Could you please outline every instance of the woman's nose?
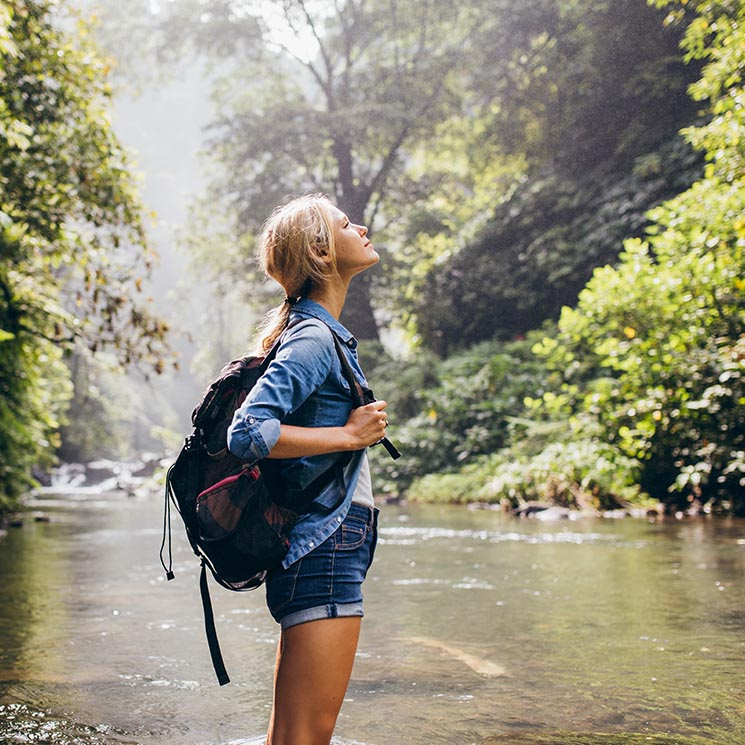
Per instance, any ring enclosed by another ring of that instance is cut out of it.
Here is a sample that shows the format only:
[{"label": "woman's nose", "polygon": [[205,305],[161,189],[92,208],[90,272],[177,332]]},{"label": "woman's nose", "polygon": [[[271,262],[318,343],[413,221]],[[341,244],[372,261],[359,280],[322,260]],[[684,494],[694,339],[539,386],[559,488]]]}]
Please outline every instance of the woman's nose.
[{"label": "woman's nose", "polygon": [[362,225],[361,224],[358,228],[361,236],[363,236],[363,237],[367,234],[368,230],[366,226]]}]

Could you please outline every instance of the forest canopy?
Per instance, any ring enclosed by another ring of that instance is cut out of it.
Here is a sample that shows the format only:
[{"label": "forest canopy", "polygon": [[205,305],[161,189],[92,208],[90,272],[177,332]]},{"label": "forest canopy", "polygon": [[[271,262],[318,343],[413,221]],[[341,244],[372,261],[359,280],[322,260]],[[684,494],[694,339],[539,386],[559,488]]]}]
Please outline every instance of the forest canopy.
[{"label": "forest canopy", "polygon": [[[275,5],[287,27],[316,41],[313,56],[277,42],[258,16],[248,30],[249,2],[215,0],[197,22],[190,0],[182,0],[160,14],[164,46],[187,36],[219,68],[214,117],[207,143],[215,176],[200,211],[211,217],[193,221],[192,246],[214,244],[214,204],[222,204],[228,223],[219,235],[221,251],[196,252],[202,270],[215,274],[240,262],[258,280],[245,260],[253,238],[271,208],[291,193],[327,191],[355,222],[366,224],[385,253],[382,267],[351,292],[344,319],[360,338],[379,339],[378,325],[394,324],[440,355],[498,335],[507,338],[533,328],[574,300],[595,267],[617,259],[623,238],[643,235],[648,209],[687,188],[700,173],[701,161],[678,137],[678,129],[694,120],[697,108],[686,93],[698,70],[679,52],[682,24],[665,24],[665,13],[641,0],[605,2],[546,0],[526,6],[495,0],[402,4],[379,0],[328,5],[289,0]],[[380,323],[372,324],[371,304]],[[225,44],[212,44],[217,32]]]}]

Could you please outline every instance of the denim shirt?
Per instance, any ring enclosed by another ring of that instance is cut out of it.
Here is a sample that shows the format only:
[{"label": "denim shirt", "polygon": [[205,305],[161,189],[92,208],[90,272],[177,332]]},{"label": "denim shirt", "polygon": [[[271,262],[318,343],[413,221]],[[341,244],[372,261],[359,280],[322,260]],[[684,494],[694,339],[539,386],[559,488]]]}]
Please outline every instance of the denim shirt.
[{"label": "denim shirt", "polygon": [[[280,423],[305,427],[344,426],[352,409],[351,393],[340,364],[330,329],[337,334],[355,375],[363,386],[367,384],[357,358],[357,339],[322,306],[303,297],[292,308],[289,321],[294,324],[283,333],[282,340],[275,357],[235,414],[228,432],[228,446],[231,452],[252,464],[267,457],[280,437]],[[301,516],[289,533],[290,547],[282,565],[286,568],[304,556],[335,532],[347,514],[358,480],[366,450],[354,451],[344,471],[345,498],[331,511],[312,511]],[[302,490],[338,460],[339,453],[281,460],[280,473],[289,496]],[[339,484],[333,479],[314,500],[314,504],[332,508],[341,497]]]}]

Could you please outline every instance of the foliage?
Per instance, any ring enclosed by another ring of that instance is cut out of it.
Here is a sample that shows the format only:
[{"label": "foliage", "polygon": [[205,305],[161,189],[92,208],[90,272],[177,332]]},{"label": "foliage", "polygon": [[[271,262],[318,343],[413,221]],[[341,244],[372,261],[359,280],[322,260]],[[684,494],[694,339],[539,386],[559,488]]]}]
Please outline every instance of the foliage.
[{"label": "foliage", "polygon": [[459,464],[504,447],[514,426],[512,420],[525,412],[524,399],[530,395],[539,396],[542,392],[541,369],[532,356],[529,342],[514,342],[509,344],[485,343],[442,362],[425,353],[381,363],[367,374],[378,396],[386,400],[392,425],[391,435],[406,457],[394,462],[386,459],[383,453],[373,452],[376,470],[382,478],[381,491],[404,492],[415,478],[434,471],[451,470]]},{"label": "foliage", "polygon": [[[695,78],[696,65],[685,66],[677,49],[679,29],[662,27],[662,14],[647,7],[642,0],[615,2],[546,2],[504,17],[514,48],[508,55],[500,38],[488,41],[482,53],[495,61],[482,64],[477,85],[488,91],[490,103],[475,120],[482,147],[460,139],[474,153],[471,168],[491,174],[491,205],[468,220],[450,228],[455,202],[464,200],[457,189],[432,194],[427,211],[417,210],[405,238],[414,244],[407,310],[424,345],[443,355],[496,335],[506,339],[536,327],[546,318],[556,318],[562,305],[573,303],[595,267],[616,261],[623,238],[643,235],[649,208],[687,188],[700,174],[700,158],[678,140],[677,129],[693,117],[695,108],[686,95],[686,85]],[[438,255],[423,269],[417,259],[427,246]],[[468,203],[480,201],[478,188],[466,197]],[[480,156],[488,166],[476,162]]]},{"label": "foliage", "polygon": [[164,367],[166,326],[148,312],[146,301],[134,299],[151,261],[127,159],[112,133],[106,110],[110,94],[106,63],[97,57],[88,28],[63,14],[62,6],[51,0],[22,1],[2,0],[0,8],[0,317],[2,355],[0,441],[3,498],[7,507],[27,486],[29,465],[49,462],[70,390],[61,361],[62,351],[77,342],[91,349],[110,348],[122,364],[143,361],[159,371]]},{"label": "foliage", "polygon": [[[689,154],[662,147],[694,109],[684,92],[695,73],[680,62],[677,27],[662,27],[663,14],[641,1],[544,0],[528,5],[496,0],[402,4],[379,0],[339,4],[286,0],[262,11],[246,0],[173,0],[152,14],[140,0],[130,21],[117,10],[120,25],[143,37],[142,24],[157,32],[160,54],[169,58],[192,46],[215,63],[215,115],[206,149],[212,169],[210,192],[194,212],[189,245],[201,275],[245,265],[245,284],[260,282],[247,253],[265,216],[290,193],[326,190],[352,218],[374,228],[383,259],[379,268],[356,279],[342,319],[362,338],[378,338],[369,296],[372,281],[378,312],[386,305],[394,322],[413,331],[439,355],[487,338],[523,332],[574,299],[595,266],[616,258],[622,238],[641,234],[646,209],[689,185],[694,176]],[[195,246],[215,247],[215,205],[228,216],[228,225],[218,229],[220,250],[194,250]],[[477,312],[449,313],[451,306],[463,303]],[[508,288],[499,281],[508,270],[514,276]]]},{"label": "foliage", "polygon": [[427,475],[413,483],[408,493],[409,497],[418,501],[468,502],[479,501],[491,503],[506,501],[513,508],[529,501],[560,504],[567,507],[600,510],[613,509],[630,504],[644,502],[644,496],[638,483],[639,465],[637,461],[626,457],[613,446],[590,439],[580,439],[569,442],[553,442],[532,457],[508,447],[489,457],[481,457],[458,472]]},{"label": "foliage", "polygon": [[682,507],[694,500],[745,513],[743,455],[745,448],[745,283],[745,173],[743,169],[745,114],[735,103],[742,100],[745,38],[743,7],[700,5],[701,16],[689,26],[685,41],[690,53],[710,59],[693,91],[698,98],[711,98],[714,116],[708,124],[687,130],[688,138],[706,151],[709,162],[705,177],[684,193],[650,213],[656,224],[648,241],[628,241],[618,267],[597,269],[575,308],[563,310],[559,335],[538,347],[551,363],[566,372],[568,410],[583,410],[596,415],[607,440],[643,463],[642,484],[655,497],[671,499]]},{"label": "foliage", "polygon": [[501,454],[503,461],[493,472],[494,474],[481,490],[480,496],[490,501],[506,497],[514,505],[524,501],[534,500],[587,509],[613,509],[642,501],[644,496],[638,481],[640,468],[636,460],[626,457],[611,445],[594,439],[581,439],[568,442],[555,442],[531,458],[512,458],[510,450]]},{"label": "foliage", "polygon": [[391,494],[403,493],[414,500],[456,502],[509,500],[513,506],[529,499],[552,500],[566,505],[608,509],[630,502],[643,502],[644,495],[638,484],[640,469],[638,461],[623,454],[618,447],[604,442],[593,417],[581,414],[573,416],[560,392],[566,387],[561,372],[553,370],[531,351],[542,333],[532,334],[526,341],[482,343],[442,361],[424,352],[403,360],[379,359],[368,377],[388,403],[392,436],[406,457],[392,463],[382,452],[372,451],[379,492]]},{"label": "foliage", "polygon": [[[399,178],[398,189],[406,195],[405,208],[392,204],[385,208],[387,222],[378,239],[386,249],[383,255],[378,298],[380,307],[389,307],[394,325],[407,331],[411,338],[421,338],[427,348],[443,353],[437,342],[452,321],[452,314],[439,304],[439,296],[431,294],[435,277],[447,272],[451,261],[456,261],[480,235],[500,204],[508,202],[528,168],[525,158],[517,154],[506,155],[485,127],[485,123],[471,111],[451,117],[437,125],[431,137],[411,154],[405,170]],[[443,304],[449,304],[453,299],[449,291]],[[481,334],[479,340],[488,338],[489,334]]]},{"label": "foliage", "polygon": [[[554,165],[560,173],[574,178],[603,160],[617,166],[630,163],[641,154],[651,152],[680,128],[680,122],[696,111],[687,96],[686,85],[697,76],[697,66],[686,66],[679,52],[680,29],[675,25],[663,26],[664,14],[642,0],[542,0],[529,10],[519,7],[506,17],[502,34],[518,39],[510,53],[505,55],[505,42],[493,36],[482,50],[481,88],[498,90],[498,105],[491,107],[491,128],[509,152],[525,153],[532,163]],[[495,58],[501,62],[495,66],[486,63]]]},{"label": "foliage", "polygon": [[[685,37],[687,54],[706,60],[700,79],[691,89],[697,100],[711,99],[711,120],[686,130],[686,138],[707,156],[704,178],[649,213],[648,238],[627,239],[617,264],[596,269],[574,308],[564,307],[557,331],[546,331],[534,348],[538,395],[524,391],[523,410],[509,418],[511,429],[503,445],[491,455],[467,456],[457,472],[433,458],[432,469],[420,467],[416,477],[438,468],[441,472],[414,480],[409,493],[416,498],[457,500],[542,499],[601,507],[644,498],[644,491],[675,509],[706,503],[710,509],[745,513],[745,290],[745,183],[743,168],[745,109],[741,104],[745,61],[745,11],[741,4],[693,4],[700,15],[689,24]],[[419,442],[462,441],[464,432],[455,417],[452,431],[417,433]],[[677,8],[670,20],[690,22],[681,5],[660,3]],[[565,262],[552,251],[545,254],[560,270]],[[482,265],[469,273],[470,282],[483,275]],[[525,437],[541,429],[553,439]],[[454,386],[454,409],[458,409],[460,391]],[[439,378],[437,386],[446,391],[449,381]],[[451,301],[447,311],[452,318],[458,311]]]},{"label": "foliage", "polygon": [[652,154],[639,156],[632,171],[624,175],[604,162],[572,181],[553,171],[525,180],[513,195],[497,208],[478,239],[435,264],[421,284],[414,307],[419,335],[426,346],[443,355],[493,336],[509,338],[537,327],[547,318],[556,318],[564,305],[573,304],[595,267],[616,261],[624,237],[641,236],[649,223],[648,208],[688,187],[701,170],[700,159],[678,140],[667,143]]},{"label": "foliage", "polygon": [[[715,191],[704,181],[656,213],[658,224],[666,229],[646,242],[629,241],[619,267],[598,269],[574,309],[562,312],[559,336],[541,346],[553,364],[564,370],[574,404],[598,417],[606,437],[628,455],[646,462],[641,484],[653,495],[662,499],[671,485],[702,500],[726,501],[742,490],[741,475],[729,461],[745,444],[745,390],[742,382],[745,371],[743,276],[745,269],[742,231],[743,189]],[[598,376],[588,385],[589,375]]]},{"label": "foliage", "polygon": [[[53,26],[56,3],[32,3],[3,3],[12,12],[10,29],[18,54],[4,57],[0,93],[2,199],[3,222],[9,234],[4,252],[4,267],[12,260],[13,270],[40,283],[47,279],[52,287],[64,286],[72,307],[47,308],[60,322],[58,342],[81,336],[92,349],[105,344],[116,347],[124,364],[146,358],[159,367],[165,329],[146,312],[145,303],[130,303],[125,292],[137,292],[142,274],[153,260],[145,245],[144,233],[125,154],[114,139],[105,108],[110,95],[104,62],[96,58],[88,32],[81,25],[78,44]],[[112,257],[111,247],[118,249],[116,262]]]},{"label": "foliage", "polygon": [[407,498],[417,502],[452,504],[466,504],[478,501],[489,501],[479,499],[480,492],[487,477],[478,463],[465,466],[457,472],[446,472],[430,473],[414,480],[406,492]]},{"label": "foliage", "polygon": [[61,442],[57,433],[66,403],[71,395],[71,387],[60,350],[48,340],[40,339],[34,344],[24,343],[21,336],[0,340],[0,384],[2,391],[0,398],[0,513],[15,507],[18,499],[34,484],[33,469],[50,467],[54,460],[54,448]]},{"label": "foliage", "polygon": [[[56,452],[61,461],[80,463],[105,458],[136,458],[146,452],[161,452],[171,444],[175,432],[186,431],[165,402],[161,389],[174,387],[173,377],[168,371],[156,379],[146,379],[135,371],[130,371],[130,375],[124,376],[112,355],[100,354],[94,355],[84,348],[79,348],[67,358],[67,366],[73,387],[73,394],[66,423],[59,429],[61,443]],[[164,422],[162,426],[153,426],[156,421]],[[177,445],[182,435],[175,435]]]},{"label": "foliage", "polygon": [[[404,296],[402,325],[414,321],[426,351],[400,359],[386,358],[373,343],[360,351],[379,363],[366,369],[377,394],[389,401],[393,437],[406,455],[394,464],[375,447],[376,470],[389,478],[383,490],[464,499],[544,499],[601,507],[642,498],[642,489],[678,509],[697,499],[715,508],[745,512],[743,350],[743,70],[745,17],[742,3],[655,0],[651,9],[641,0],[547,0],[527,5],[491,0],[473,0],[457,6],[434,2],[412,9],[386,2],[328,4],[289,0],[278,4],[280,22],[312,42],[312,52],[300,52],[242,0],[180,0],[163,7],[223,65],[214,97],[219,109],[209,144],[215,170],[212,193],[193,236],[204,244],[199,266],[219,282],[226,266],[239,267],[248,284],[257,278],[248,257],[256,229],[271,207],[291,191],[328,190],[353,217],[375,225],[383,245],[389,302]],[[545,331],[541,342],[493,340],[523,334],[566,306],[558,330]],[[677,137],[679,127],[696,121],[696,107],[710,100],[711,117]],[[215,225],[215,204],[228,211],[228,225]],[[436,357],[488,340],[442,361]],[[684,35],[685,65],[676,45]]]}]

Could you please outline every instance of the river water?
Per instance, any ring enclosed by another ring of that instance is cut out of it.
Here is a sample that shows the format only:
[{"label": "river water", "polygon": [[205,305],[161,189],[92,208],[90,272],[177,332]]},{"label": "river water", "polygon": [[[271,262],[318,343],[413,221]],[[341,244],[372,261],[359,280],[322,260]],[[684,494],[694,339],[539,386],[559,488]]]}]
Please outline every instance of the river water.
[{"label": "river water", "polygon": [[[353,676],[333,743],[356,745],[674,743],[745,744],[745,521],[706,519],[586,519],[548,523],[462,508],[387,505],[382,510],[380,543],[366,588],[366,615]],[[11,529],[0,540],[0,742],[88,745],[246,745],[260,742],[268,716],[277,631],[263,604],[263,590],[238,595],[212,585],[218,631],[232,683],[220,688],[214,678],[204,637],[195,562],[174,518],[176,580],[166,583],[159,561],[161,499],[80,492],[37,497],[32,507],[52,519]]]}]

